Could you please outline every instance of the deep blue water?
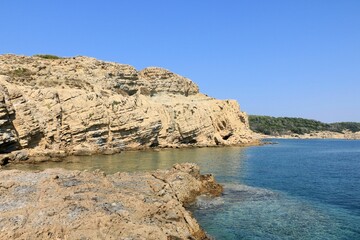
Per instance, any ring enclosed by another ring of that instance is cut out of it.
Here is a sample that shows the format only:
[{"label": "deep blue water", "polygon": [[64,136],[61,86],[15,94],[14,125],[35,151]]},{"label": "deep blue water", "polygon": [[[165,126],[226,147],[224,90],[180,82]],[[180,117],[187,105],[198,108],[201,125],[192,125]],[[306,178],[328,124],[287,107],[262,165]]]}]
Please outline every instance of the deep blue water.
[{"label": "deep blue water", "polygon": [[216,198],[201,197],[191,209],[199,222],[208,233],[217,239],[345,239],[360,240],[360,141],[332,140],[273,140],[279,144],[254,147],[246,147],[202,148],[171,150],[136,152],[125,152],[117,155],[103,156],[71,157],[68,161],[60,163],[48,163],[37,165],[15,165],[7,168],[45,169],[51,167],[61,167],[69,169],[100,169],[109,173],[120,171],[144,171],[162,168],[170,168],[174,163],[189,162],[194,162],[200,165],[203,173],[213,173],[218,181],[224,185],[224,192],[223,196]]},{"label": "deep blue water", "polygon": [[239,159],[242,163],[239,170],[227,172],[219,172],[217,176],[225,183],[225,195],[216,199],[200,199],[193,209],[194,214],[202,226],[213,236],[217,239],[360,239],[360,141],[332,140],[273,140],[279,144],[245,149]]}]

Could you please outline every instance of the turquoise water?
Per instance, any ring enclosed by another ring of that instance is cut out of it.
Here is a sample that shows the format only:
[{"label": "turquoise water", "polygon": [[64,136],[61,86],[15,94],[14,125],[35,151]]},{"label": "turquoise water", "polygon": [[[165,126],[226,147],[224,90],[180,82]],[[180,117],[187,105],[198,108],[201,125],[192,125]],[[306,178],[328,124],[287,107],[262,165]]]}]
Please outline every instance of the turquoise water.
[{"label": "turquoise water", "polygon": [[360,239],[360,141],[328,140],[274,140],[280,144],[248,148],[243,153],[241,168],[237,171],[223,172],[225,187],[225,195],[217,199],[201,199],[192,210],[198,220],[210,234],[218,239]]},{"label": "turquoise water", "polygon": [[40,170],[51,167],[61,167],[69,169],[89,170],[100,169],[108,173],[120,171],[145,171],[159,168],[166,169],[178,162],[194,162],[200,165],[203,173],[213,173],[218,181],[224,184],[225,190],[223,196],[216,198],[201,197],[191,208],[198,221],[209,234],[217,239],[360,239],[360,141],[332,140],[273,140],[279,144],[244,148],[236,147],[187,149],[137,152],[125,152],[117,155],[105,156],[72,157],[61,163],[48,163],[36,165],[23,165],[9,166],[8,168],[36,169]]}]

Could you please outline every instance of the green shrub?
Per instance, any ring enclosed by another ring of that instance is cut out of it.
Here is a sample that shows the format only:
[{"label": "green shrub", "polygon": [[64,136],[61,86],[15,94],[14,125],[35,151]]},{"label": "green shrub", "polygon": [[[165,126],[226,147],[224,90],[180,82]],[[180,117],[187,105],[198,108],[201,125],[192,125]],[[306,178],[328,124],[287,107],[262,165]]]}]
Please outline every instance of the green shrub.
[{"label": "green shrub", "polygon": [[8,75],[14,77],[29,77],[33,74],[29,69],[25,68],[18,68],[12,71],[8,72]]},{"label": "green shrub", "polygon": [[45,59],[61,59],[63,58],[55,55],[43,54],[37,54],[33,56],[36,57],[37,57]]}]

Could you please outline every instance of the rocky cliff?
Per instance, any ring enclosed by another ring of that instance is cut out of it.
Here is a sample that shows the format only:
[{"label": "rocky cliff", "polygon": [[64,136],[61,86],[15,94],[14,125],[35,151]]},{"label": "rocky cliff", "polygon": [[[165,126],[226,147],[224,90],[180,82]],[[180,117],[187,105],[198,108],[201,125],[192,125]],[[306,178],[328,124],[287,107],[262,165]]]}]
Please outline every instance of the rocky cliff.
[{"label": "rocky cliff", "polygon": [[[0,55],[0,154],[15,153],[20,160],[24,155],[53,154],[67,155],[72,154],[113,153],[126,149],[157,147],[208,146],[240,144],[247,144],[253,141],[246,114],[240,111],[238,103],[232,100],[218,100],[200,93],[197,85],[190,80],[162,68],[151,67],[138,71],[133,66],[101,61],[87,57],[78,57],[55,59],[45,59],[41,57],[31,57],[12,55]],[[15,151],[22,149],[27,151],[19,154]]]}]

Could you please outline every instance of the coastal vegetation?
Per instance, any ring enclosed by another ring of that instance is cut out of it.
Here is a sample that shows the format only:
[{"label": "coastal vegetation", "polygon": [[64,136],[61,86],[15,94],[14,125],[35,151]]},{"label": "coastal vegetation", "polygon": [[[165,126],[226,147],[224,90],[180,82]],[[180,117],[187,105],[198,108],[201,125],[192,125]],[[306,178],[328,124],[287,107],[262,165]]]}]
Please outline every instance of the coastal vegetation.
[{"label": "coastal vegetation", "polygon": [[11,77],[27,77],[25,78],[31,77],[32,73],[33,74],[29,69],[20,67],[21,68],[14,69],[16,70],[9,71],[6,73],[2,73],[2,74],[6,75],[5,74]]},{"label": "coastal vegetation", "polygon": [[344,130],[348,130],[352,132],[356,132],[360,131],[360,123],[354,122],[345,122],[329,123],[325,123],[315,120],[301,118],[281,117],[262,116],[256,115],[249,115],[249,122],[251,130],[255,132],[260,133],[267,135],[271,135],[278,136],[276,135],[295,134],[304,134],[319,131],[344,132]]},{"label": "coastal vegetation", "polygon": [[45,54],[37,54],[33,56],[36,57],[37,57],[45,59],[61,59],[63,58],[55,55]]}]

